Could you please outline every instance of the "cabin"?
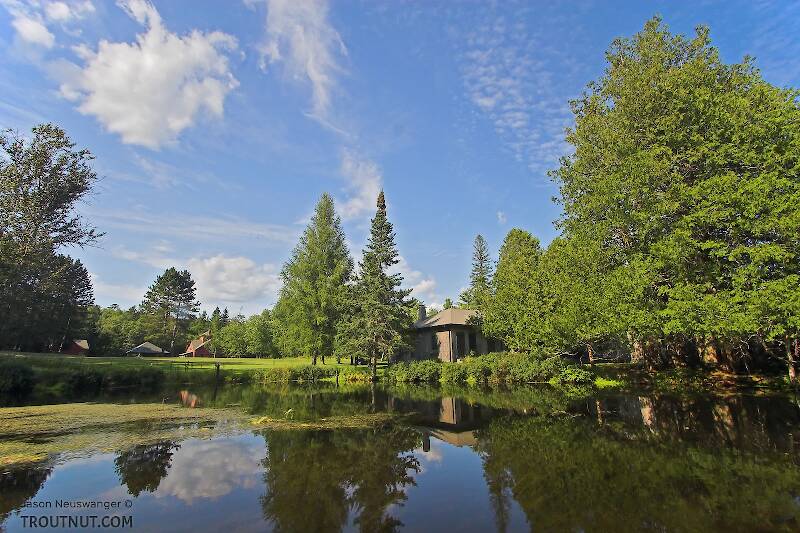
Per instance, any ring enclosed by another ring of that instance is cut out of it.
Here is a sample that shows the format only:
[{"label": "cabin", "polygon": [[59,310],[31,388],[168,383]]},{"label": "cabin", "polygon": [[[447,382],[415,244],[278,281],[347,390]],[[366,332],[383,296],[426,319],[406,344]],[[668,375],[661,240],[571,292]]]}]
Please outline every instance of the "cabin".
[{"label": "cabin", "polygon": [[413,325],[414,348],[410,354],[406,354],[406,358],[416,360],[437,358],[445,362],[454,362],[470,354],[478,355],[503,350],[502,342],[485,337],[474,322],[477,317],[477,311],[469,309],[453,308],[443,310],[435,315],[427,317],[425,305],[419,305],[418,319]]},{"label": "cabin", "polygon": [[89,345],[88,340],[84,339],[76,339],[70,341],[62,348],[61,353],[71,355],[86,355],[89,351]]},{"label": "cabin", "polygon": [[203,357],[210,357],[212,354],[208,346],[211,340],[210,331],[206,331],[197,338],[192,340],[187,346],[185,352],[181,353],[180,356]]},{"label": "cabin", "polygon": [[146,355],[169,355],[169,352],[149,342],[145,342],[141,344],[127,351],[126,351],[124,355],[139,355],[137,356]]}]

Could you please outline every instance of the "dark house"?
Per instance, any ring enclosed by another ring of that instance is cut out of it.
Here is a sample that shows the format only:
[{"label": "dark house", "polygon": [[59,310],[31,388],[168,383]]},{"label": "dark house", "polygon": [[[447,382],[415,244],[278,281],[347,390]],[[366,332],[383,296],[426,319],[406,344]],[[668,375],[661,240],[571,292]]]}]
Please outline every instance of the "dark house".
[{"label": "dark house", "polygon": [[446,362],[454,362],[472,353],[477,355],[502,350],[502,343],[493,339],[486,338],[473,323],[477,313],[475,310],[456,308],[446,309],[431,317],[427,317],[425,306],[420,305],[418,319],[413,325],[415,338],[413,352],[406,356],[410,359],[428,359],[437,358]]}]

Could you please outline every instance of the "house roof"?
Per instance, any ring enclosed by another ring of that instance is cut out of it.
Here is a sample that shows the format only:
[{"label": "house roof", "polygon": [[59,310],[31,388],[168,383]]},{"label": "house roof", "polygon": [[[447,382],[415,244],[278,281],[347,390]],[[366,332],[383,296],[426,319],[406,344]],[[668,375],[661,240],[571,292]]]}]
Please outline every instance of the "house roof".
[{"label": "house roof", "polygon": [[149,342],[145,342],[127,351],[126,353],[157,353],[159,354],[166,353],[163,349]]},{"label": "house roof", "polygon": [[477,310],[456,308],[449,308],[441,311],[435,315],[421,320],[416,321],[412,326],[416,329],[429,328],[433,327],[451,325],[470,325],[470,320],[477,314]]},{"label": "house roof", "polygon": [[87,350],[89,350],[89,345],[88,340],[84,339],[74,339],[73,342],[81,348]]},{"label": "house roof", "polygon": [[211,339],[202,340],[202,338],[198,338],[192,340],[188,345],[186,353],[188,353],[196,350],[209,343]]}]

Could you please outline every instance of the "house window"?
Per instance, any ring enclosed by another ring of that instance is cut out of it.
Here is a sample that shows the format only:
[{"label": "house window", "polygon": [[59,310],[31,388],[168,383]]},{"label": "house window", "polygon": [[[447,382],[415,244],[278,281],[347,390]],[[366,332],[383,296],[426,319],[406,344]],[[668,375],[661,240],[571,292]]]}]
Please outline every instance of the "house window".
[{"label": "house window", "polygon": [[470,332],[469,335],[469,351],[478,354],[479,352],[477,344],[477,337],[475,332]]},{"label": "house window", "polygon": [[430,349],[433,354],[437,354],[438,356],[439,349],[439,345],[437,335],[435,332],[430,334]]}]

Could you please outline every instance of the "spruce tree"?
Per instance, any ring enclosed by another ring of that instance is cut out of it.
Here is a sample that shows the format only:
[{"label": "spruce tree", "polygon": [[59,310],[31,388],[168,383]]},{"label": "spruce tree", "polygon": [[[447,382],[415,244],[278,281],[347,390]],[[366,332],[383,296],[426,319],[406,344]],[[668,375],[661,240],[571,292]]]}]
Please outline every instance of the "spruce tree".
[{"label": "spruce tree", "polygon": [[353,263],[347,248],[340,218],[336,215],[333,200],[326,192],[320,199],[310,222],[282,272],[283,286],[280,296],[280,312],[275,316],[285,323],[281,327],[283,334],[289,334],[299,341],[299,347],[303,355],[310,355],[314,365],[317,361],[317,357],[321,356],[324,365],[326,356],[333,355],[338,324],[342,317],[344,293],[352,275]]},{"label": "spruce tree", "polygon": [[483,236],[479,234],[475,238],[473,245],[473,262],[470,277],[470,284],[469,288],[460,294],[461,306],[477,310],[482,312],[487,303],[490,296],[490,283],[492,275],[491,261],[487,244]]},{"label": "spruce tree", "polygon": [[372,370],[372,380],[376,379],[378,360],[387,360],[401,347],[405,344],[403,333],[410,325],[411,319],[407,311],[406,298],[411,291],[400,288],[403,279],[400,273],[389,274],[389,269],[399,261],[392,224],[388,221],[384,194],[382,190],[377,199],[377,212],[371,223],[370,235],[359,266],[359,273],[350,295],[350,315],[340,331],[342,346],[354,353],[364,355],[369,359]]}]

